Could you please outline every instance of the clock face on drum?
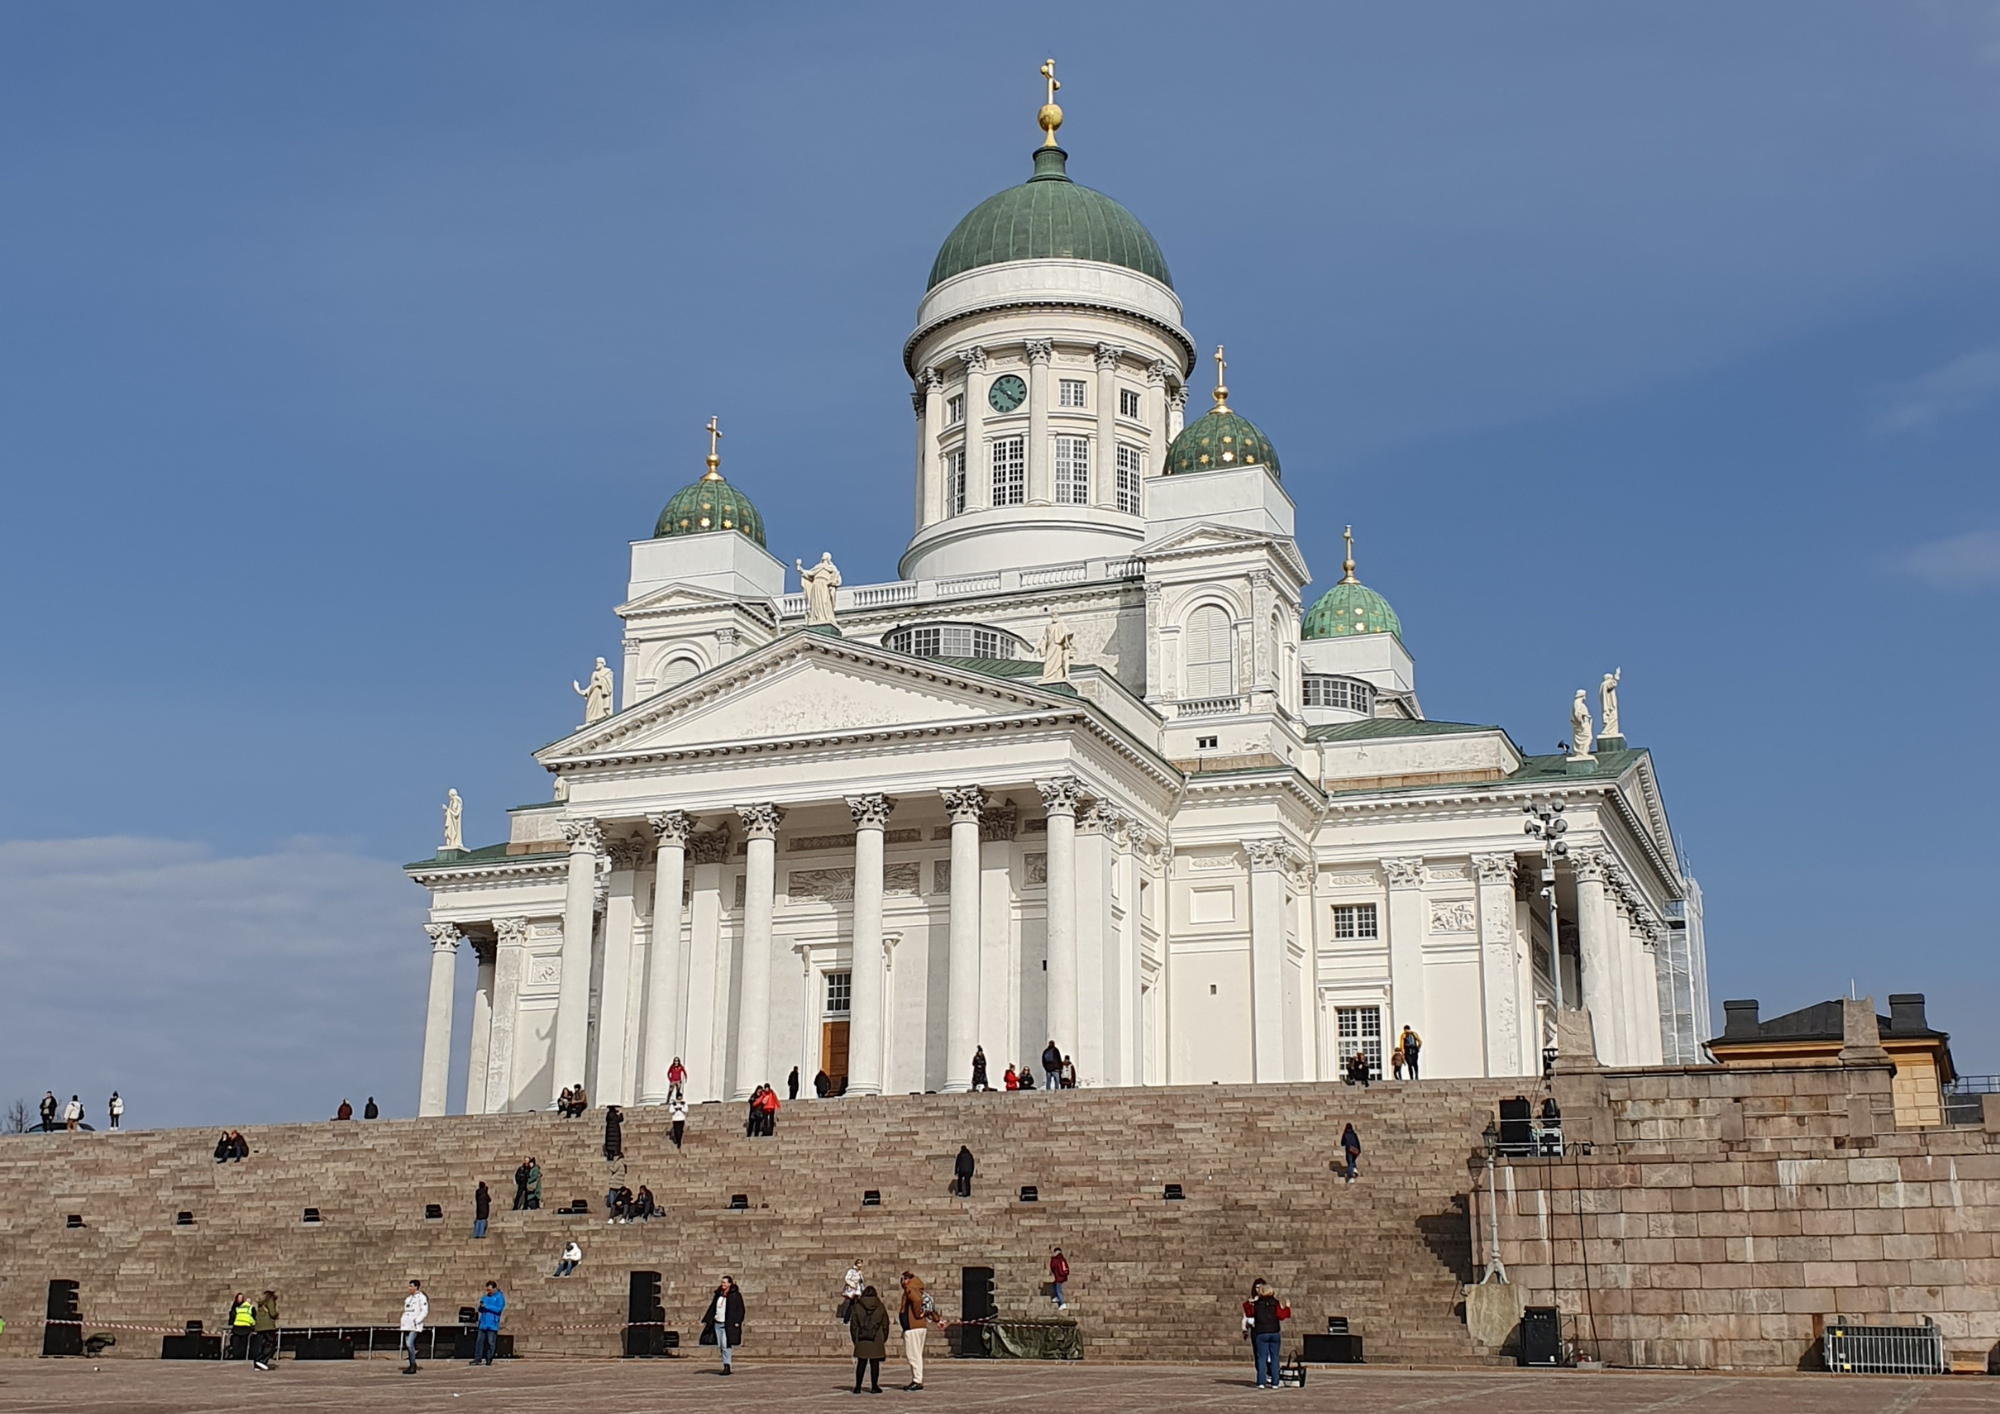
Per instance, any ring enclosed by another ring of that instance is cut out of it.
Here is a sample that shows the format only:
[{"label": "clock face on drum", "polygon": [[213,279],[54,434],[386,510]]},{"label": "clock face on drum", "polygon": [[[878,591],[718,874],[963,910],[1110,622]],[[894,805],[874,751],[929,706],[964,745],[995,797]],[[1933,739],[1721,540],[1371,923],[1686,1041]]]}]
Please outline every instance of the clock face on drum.
[{"label": "clock face on drum", "polygon": [[989,404],[998,412],[1009,413],[1019,408],[1026,399],[1027,389],[1023,380],[1018,376],[1010,374],[996,378],[989,391]]}]

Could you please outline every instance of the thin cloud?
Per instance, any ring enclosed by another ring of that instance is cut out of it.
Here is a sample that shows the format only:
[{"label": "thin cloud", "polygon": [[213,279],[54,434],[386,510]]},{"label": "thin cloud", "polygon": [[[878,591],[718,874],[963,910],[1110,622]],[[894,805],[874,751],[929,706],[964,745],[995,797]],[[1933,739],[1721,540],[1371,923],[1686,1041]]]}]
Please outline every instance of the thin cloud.
[{"label": "thin cloud", "polygon": [[2000,584],[2000,530],[1986,529],[1944,538],[1917,546],[1901,558],[1900,566],[1905,572],[1941,590],[1965,590]]},{"label": "thin cloud", "polygon": [[24,1095],[31,1105],[45,1089],[83,1096],[89,1122],[102,1126],[104,1101],[114,1087],[126,1099],[128,1125],[236,1123],[325,1117],[343,1095],[374,1094],[406,1113],[414,1086],[428,949],[421,943],[422,900],[393,865],[309,841],[256,857],[219,856],[199,844],[164,839],[112,838],[0,842],[0,967],[9,982],[0,1011],[0,1104]]},{"label": "thin cloud", "polygon": [[1946,417],[1973,409],[2000,393],[2000,346],[1968,353],[1929,373],[1905,382],[1889,385],[1878,391],[1879,408],[1874,423],[1879,431],[1896,432],[1928,428]]}]

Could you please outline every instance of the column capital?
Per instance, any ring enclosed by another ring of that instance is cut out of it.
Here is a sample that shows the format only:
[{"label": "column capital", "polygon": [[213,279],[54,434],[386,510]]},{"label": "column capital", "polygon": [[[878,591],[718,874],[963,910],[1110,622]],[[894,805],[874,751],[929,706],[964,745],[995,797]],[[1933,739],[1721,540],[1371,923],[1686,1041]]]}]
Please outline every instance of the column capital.
[{"label": "column capital", "polygon": [[1122,833],[1128,817],[1124,811],[1114,804],[1100,800],[1091,802],[1080,811],[1078,818],[1078,828],[1086,834],[1100,834],[1115,838]]},{"label": "column capital", "polygon": [[748,839],[774,840],[785,811],[774,803],[765,802],[736,807]]},{"label": "column capital", "polygon": [[1242,842],[1250,861],[1252,871],[1266,871],[1284,868],[1291,851],[1287,843],[1279,838],[1248,839]]},{"label": "column capital", "polygon": [[988,367],[988,353],[983,347],[975,346],[969,349],[960,351],[956,356],[961,362],[968,374],[984,374]]},{"label": "column capital", "polygon": [[1099,372],[1115,371],[1126,352],[1123,347],[1107,343],[1099,343],[1094,350],[1094,363]]},{"label": "column capital", "polygon": [[1024,343],[1027,359],[1031,365],[1044,366],[1051,362],[1053,351],[1052,340],[1029,340]]},{"label": "column capital", "polygon": [[431,941],[434,952],[442,951],[455,953],[465,935],[458,925],[450,923],[428,923],[423,926]]},{"label": "column capital", "polygon": [[1186,386],[1178,386],[1168,396],[1169,403],[1177,410],[1184,409],[1188,398]]},{"label": "column capital", "polygon": [[1475,854],[1473,858],[1479,882],[1483,885],[1512,885],[1518,868],[1516,856],[1511,853]]},{"label": "column capital", "polygon": [[622,837],[607,842],[606,851],[612,868],[619,870],[637,870],[650,861],[652,851],[644,837]]},{"label": "column capital", "polygon": [[520,946],[526,943],[529,932],[529,921],[524,917],[506,917],[492,920],[499,946]]},{"label": "column capital", "polygon": [[695,827],[694,817],[683,811],[668,811],[648,814],[647,821],[655,836],[656,846],[661,847],[676,846],[685,847]]},{"label": "column capital", "polygon": [[1174,371],[1172,366],[1163,360],[1156,360],[1147,369],[1146,376],[1148,387],[1164,389]]},{"label": "column capital", "polygon": [[952,824],[978,823],[987,800],[987,794],[983,788],[975,785],[943,787],[939,792]]},{"label": "column capital", "polygon": [[923,394],[940,393],[943,389],[944,378],[934,366],[927,365],[919,372],[917,380],[918,391]]},{"label": "column capital", "polygon": [[1604,883],[1607,877],[1608,859],[1602,851],[1593,848],[1571,849],[1569,856],[1576,879],[1579,883]]},{"label": "column capital", "polygon": [[1075,816],[1082,796],[1082,782],[1072,775],[1036,780],[1035,785],[1044,805],[1046,813],[1052,816]]},{"label": "column capital", "polygon": [[572,852],[600,853],[604,846],[602,826],[597,820],[577,818],[558,821],[559,827]]},{"label": "column capital", "polygon": [[1381,861],[1390,889],[1399,889],[1420,887],[1424,881],[1422,858],[1394,858]]},{"label": "column capital", "polygon": [[857,830],[867,829],[880,830],[884,828],[897,803],[895,799],[879,793],[844,798]]}]

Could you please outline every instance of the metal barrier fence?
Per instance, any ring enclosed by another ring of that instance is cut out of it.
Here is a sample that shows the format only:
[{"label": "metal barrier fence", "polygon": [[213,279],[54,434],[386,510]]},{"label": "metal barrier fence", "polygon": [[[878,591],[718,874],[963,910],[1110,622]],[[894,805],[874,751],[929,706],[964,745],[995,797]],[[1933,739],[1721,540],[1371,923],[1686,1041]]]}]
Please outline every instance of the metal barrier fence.
[{"label": "metal barrier fence", "polygon": [[1982,1095],[2000,1092],[2000,1076],[1962,1076],[1942,1088],[1943,1121],[1947,1125],[1970,1125],[1982,1123],[1983,1118]]},{"label": "metal barrier fence", "polygon": [[1823,1330],[1822,1353],[1828,1371],[1847,1374],[1943,1374],[1947,1370],[1941,1331],[1927,1316],[1922,1326],[1905,1327],[1860,1325],[1837,1317],[1828,1319]]}]

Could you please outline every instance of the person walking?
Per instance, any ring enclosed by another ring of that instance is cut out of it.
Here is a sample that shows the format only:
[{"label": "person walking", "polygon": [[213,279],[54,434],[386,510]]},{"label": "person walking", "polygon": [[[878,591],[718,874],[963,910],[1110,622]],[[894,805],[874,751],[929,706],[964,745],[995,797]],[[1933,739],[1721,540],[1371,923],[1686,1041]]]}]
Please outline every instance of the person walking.
[{"label": "person walking", "polygon": [[683,1140],[688,1113],[688,1105],[683,1095],[676,1093],[670,1103],[671,1129],[671,1140],[677,1150],[682,1147]]},{"label": "person walking", "polygon": [[1391,1073],[1392,1079],[1399,1081],[1403,1080],[1404,1058],[1403,1048],[1399,1045],[1392,1049],[1390,1057]]},{"label": "person walking", "polygon": [[703,1320],[702,1344],[714,1344],[718,1347],[721,1363],[721,1373],[726,1376],[732,1373],[732,1350],[741,1343],[746,1308],[741,1294],[730,1276],[725,1274],[708,1302]]},{"label": "person walking", "polygon": [[516,1167],[514,1174],[515,1191],[512,1206],[515,1211],[526,1209],[527,1189],[529,1173],[529,1164],[525,1160]]},{"label": "person walking", "polygon": [[[861,1259],[856,1258],[843,1276],[842,1299],[838,1312],[840,1320],[845,1321],[850,1319],[852,1305],[862,1293],[864,1285]],[[886,1339],[886,1325],[883,1332]]]},{"label": "person walking", "polygon": [[623,1157],[622,1136],[622,1109],[614,1104],[606,1107],[603,1147],[604,1155],[607,1162],[616,1162]]},{"label": "person walking", "polygon": [[1065,1291],[1064,1287],[1070,1276],[1070,1267],[1062,1250],[1058,1245],[1052,1251],[1048,1266],[1051,1279],[1051,1292],[1053,1304],[1059,1309],[1067,1309]]},{"label": "person walking", "polygon": [[583,1252],[579,1244],[573,1239],[566,1244],[554,1273],[555,1277],[560,1278],[572,1275],[577,1269],[583,1257]]},{"label": "person walking", "polygon": [[954,1189],[956,1196],[968,1199],[971,1195],[971,1183],[975,1169],[975,1159],[968,1146],[962,1145],[954,1161]]},{"label": "person walking", "polygon": [[1243,1303],[1246,1331],[1251,1335],[1257,1388],[1280,1388],[1281,1322],[1291,1317],[1290,1307],[1280,1300],[1264,1279],[1260,1278],[1253,1283],[1250,1298]]},{"label": "person walking", "polygon": [[687,1073],[680,1057],[675,1056],[669,1067],[668,1074],[670,1093],[670,1098],[682,1092]]},{"label": "person walking", "polygon": [[911,1367],[911,1380],[904,1388],[907,1393],[923,1390],[925,1348],[930,1325],[937,1317],[934,1303],[921,1279],[907,1269],[901,1276],[902,1298],[899,1313],[905,1357]]},{"label": "person walking", "polygon": [[497,1346],[497,1336],[507,1300],[495,1281],[489,1280],[485,1284],[485,1290],[478,1304],[477,1325],[474,1354],[470,1365],[492,1366]]},{"label": "person walking", "polygon": [[485,1238],[491,1209],[491,1196],[488,1186],[483,1180],[477,1184],[474,1197],[475,1217],[473,1228],[473,1236],[476,1240]]},{"label": "person walking", "polygon": [[855,1359],[854,1393],[861,1393],[864,1372],[869,1377],[869,1393],[880,1394],[880,1366],[886,1354],[886,1341],[889,1328],[888,1310],[873,1285],[864,1286],[849,1304],[847,1318]]},{"label": "person walking", "polygon": [[239,1341],[241,1351],[240,1358],[251,1359],[254,1347],[255,1307],[244,1293],[238,1292],[233,1300],[230,1313],[229,1358],[239,1358]]},{"label": "person walking", "polygon": [[1351,1122],[1345,1125],[1341,1141],[1345,1162],[1345,1181],[1350,1184],[1354,1181],[1358,1173],[1357,1164],[1362,1146],[1356,1130]]},{"label": "person walking", "polygon": [[982,1046],[976,1046],[972,1062],[970,1091],[992,1091],[988,1079],[988,1070],[986,1057]]},{"label": "person walking", "polygon": [[250,1358],[255,1369],[266,1371],[271,1370],[276,1358],[279,1339],[278,1296],[274,1289],[266,1289],[253,1309],[252,1334],[250,1338]]},{"label": "person walking", "polygon": [[1051,1091],[1060,1088],[1063,1055],[1052,1038],[1042,1052],[1042,1067],[1044,1076],[1043,1089]]},{"label": "person walking", "polygon": [[817,1071],[813,1081],[813,1088],[817,1098],[824,1099],[830,1095],[833,1087],[833,1082],[825,1069],[821,1068]]},{"label": "person walking", "polygon": [[84,1109],[80,1102],[80,1097],[73,1094],[71,1101],[65,1106],[63,1116],[66,1131],[74,1132],[78,1129],[84,1114]]},{"label": "person walking", "polygon": [[429,1310],[429,1302],[417,1279],[409,1279],[399,1326],[401,1332],[402,1346],[407,1362],[402,1372],[409,1376],[417,1373],[416,1353],[418,1341],[424,1329]]},{"label": "person walking", "polygon": [[1413,1081],[1419,1079],[1419,1055],[1422,1043],[1421,1039],[1407,1023],[1401,1031],[1400,1045],[1409,1079]]},{"label": "person walking", "polygon": [[107,1112],[109,1124],[109,1130],[115,1132],[120,1130],[122,1117],[124,1110],[124,1103],[119,1093],[115,1090],[111,1093],[107,1106]]},{"label": "person walking", "polygon": [[788,1079],[788,1100],[796,1101],[799,1093],[801,1080],[798,1066],[794,1065],[791,1069]]},{"label": "person walking", "polygon": [[370,1096],[367,1100],[363,1112],[363,1119],[368,1120],[373,1120],[380,1117],[380,1110],[374,1097]]}]

